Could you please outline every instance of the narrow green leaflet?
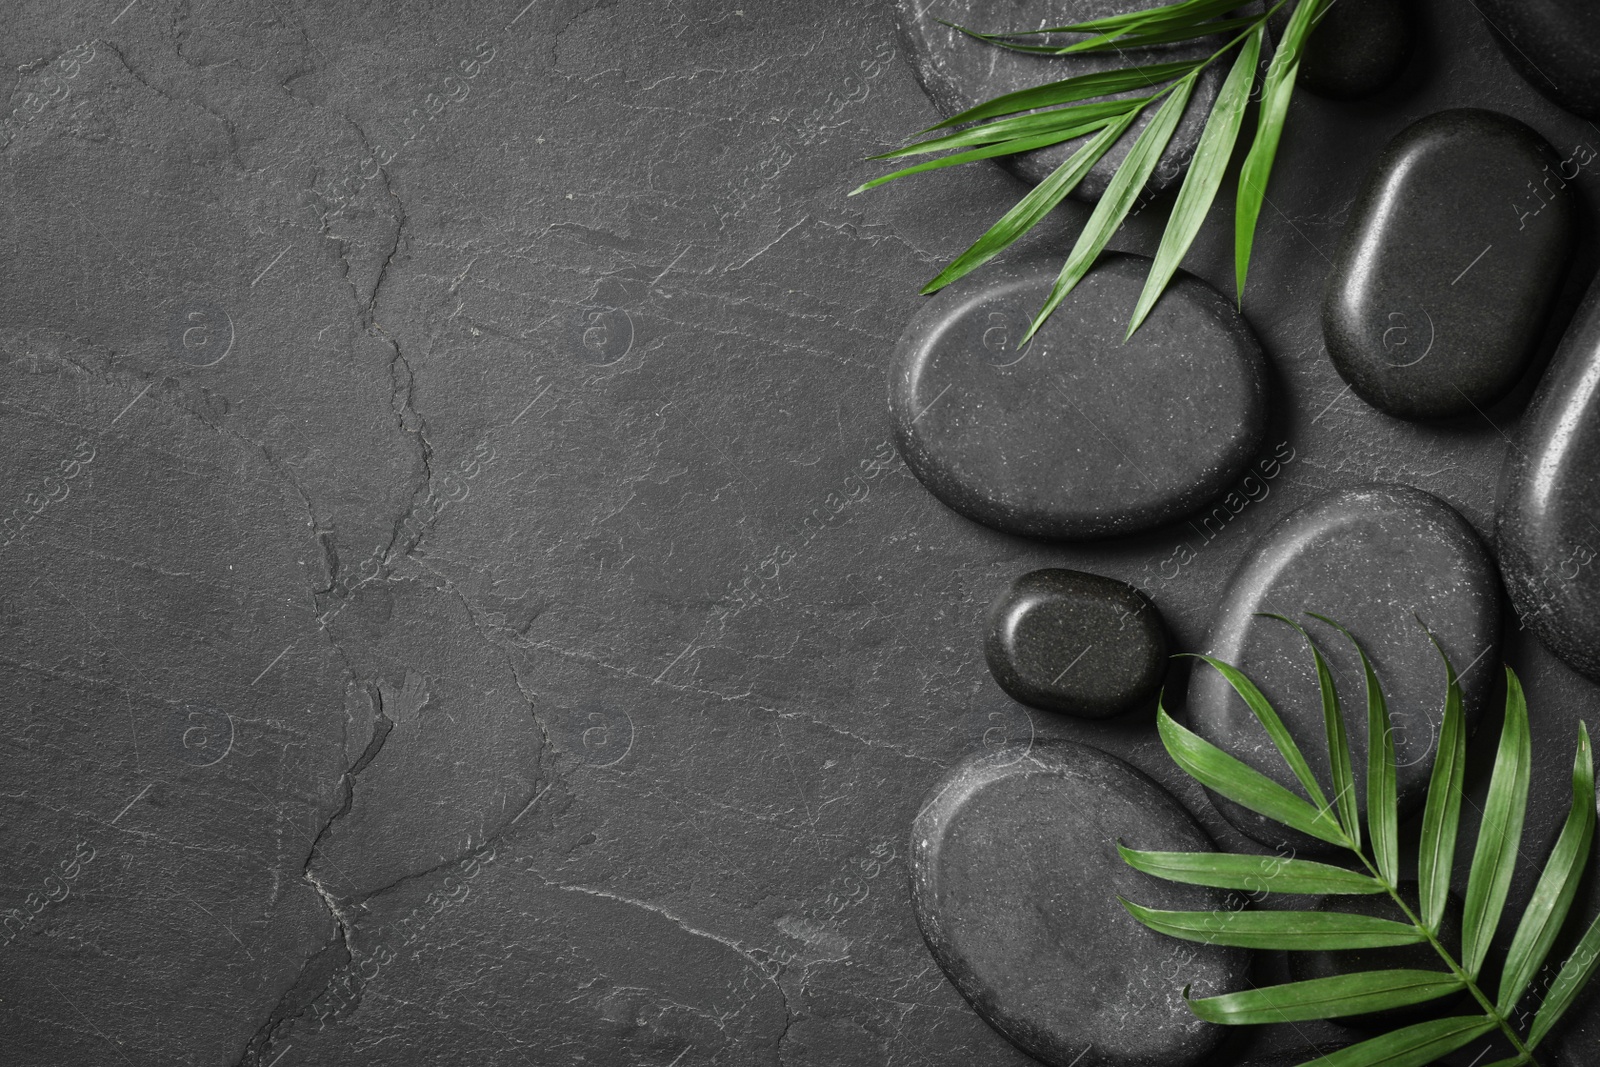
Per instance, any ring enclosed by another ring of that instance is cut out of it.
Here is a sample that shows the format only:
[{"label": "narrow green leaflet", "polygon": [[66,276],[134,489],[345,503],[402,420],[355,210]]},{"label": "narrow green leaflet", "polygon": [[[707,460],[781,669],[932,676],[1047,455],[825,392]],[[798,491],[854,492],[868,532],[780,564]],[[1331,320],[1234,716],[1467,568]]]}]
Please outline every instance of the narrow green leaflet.
[{"label": "narrow green leaflet", "polygon": [[1434,643],[1444,663],[1447,685],[1442,725],[1423,816],[1418,861],[1420,903],[1423,921],[1431,932],[1438,934],[1447,903],[1458,830],[1465,762],[1465,725],[1459,681],[1447,656],[1434,639]]},{"label": "narrow green leaflet", "polygon": [[1375,948],[1422,943],[1427,939],[1423,931],[1410,924],[1364,915],[1315,911],[1171,911],[1146,908],[1118,897],[1126,910],[1145,926],[1173,937],[1216,945],[1258,949],[1315,950]]},{"label": "narrow green leaflet", "polygon": [[1125,32],[1155,25],[1205,20],[1225,13],[1239,6],[1236,0],[1182,0],[1180,2],[1102,17],[1073,24],[1035,29],[982,33],[971,31],[955,24],[939,20],[944,24],[985,41],[995,41],[1000,39],[1062,33],[1097,33],[1121,30]]},{"label": "narrow green leaflet", "polygon": [[926,133],[983,119],[1069,103],[1117,93],[1158,87],[1163,83],[1191,74],[1200,66],[1200,62],[1187,61],[1156,64],[1092,73],[1005,94],[953,116],[922,131]]},{"label": "narrow green leaflet", "polygon": [[1295,8],[1266,76],[1255,138],[1240,173],[1237,198],[1235,248],[1236,288],[1241,305],[1256,228],[1299,68],[1300,56],[1313,25],[1313,18],[1328,0],[1303,0]]},{"label": "narrow green leaflet", "polygon": [[1107,123],[1103,121],[1080,128],[1067,130],[1065,136],[1061,133],[1053,133],[1031,138],[1024,138],[1002,142],[942,157],[928,161],[870,180],[848,194],[852,196],[906,176],[983,159],[1024,152],[1053,145],[1072,137],[1094,132],[1103,128]]},{"label": "narrow green leaflet", "polygon": [[1118,118],[1128,111],[1136,111],[1150,101],[1151,97],[1133,97],[1071,106],[995,120],[952,133],[917,142],[870,158],[876,160],[901,158],[909,156],[1052,134],[1060,142],[1081,135],[1082,129],[1105,124],[1106,120]]},{"label": "narrow green leaflet", "polygon": [[1329,895],[1367,895],[1385,892],[1383,884],[1369,875],[1319,862],[1275,855],[1266,856],[1219,853],[1149,852],[1129,849],[1118,844],[1118,849],[1124,861],[1137,870],[1174,882],[1259,893],[1287,893]]},{"label": "narrow green leaflet", "polygon": [[1082,179],[1094,164],[1128,128],[1138,113],[1134,111],[1110,123],[1098,134],[1079,148],[1075,153],[1001,218],[975,243],[923,288],[923,294],[937,291],[991,259],[1057,205]]},{"label": "narrow green leaflet", "polygon": [[1127,332],[1128,338],[1143,323],[1191,246],[1213,204],[1228,165],[1248,103],[1265,30],[1264,25],[1248,36],[1216,99],[1174,205],[1147,280]]},{"label": "narrow green leaflet", "polygon": [[1326,810],[1329,806],[1327,798],[1300,749],[1279,716],[1257,686],[1237,668],[1220,660],[1202,654],[1192,657],[1200,659],[1218,671],[1247,705],[1266,731],[1275,746],[1306,791],[1310,799]]},{"label": "narrow green leaflet", "polygon": [[1352,848],[1359,849],[1361,844],[1360,824],[1351,756],[1343,716],[1334,682],[1324,657],[1310,634],[1293,620],[1281,615],[1266,613],[1267,617],[1283,622],[1297,630],[1306,641],[1312,653],[1318,682],[1332,782],[1335,793],[1334,803],[1341,824],[1352,841]]},{"label": "narrow green leaflet", "polygon": [[1504,966],[1497,1005],[1502,1014],[1512,1011],[1548,954],[1567,915],[1582,878],[1592,844],[1596,820],[1595,778],[1590,743],[1586,727],[1580,723],[1580,737],[1572,775],[1572,803],[1565,823],[1516,932]]},{"label": "narrow green leaflet", "polygon": [[1427,1002],[1463,990],[1465,981],[1445,972],[1425,970],[1387,969],[1283,984],[1187,1002],[1194,1015],[1208,1022],[1230,1025],[1290,1022],[1334,1018],[1404,1007]]},{"label": "narrow green leaflet", "polygon": [[1188,103],[1198,72],[1180,79],[1168,92],[1168,97],[1139,135],[1094,208],[1048,297],[1042,310],[1024,335],[1024,341],[1030,338],[1088,271],[1115,231],[1121,224],[1161,158]]},{"label": "narrow green leaflet", "polygon": [[1027,54],[1060,56],[1111,51],[1122,52],[1222,35],[1234,30],[1253,28],[1263,23],[1259,15],[1238,18],[1176,21],[1154,21],[1134,27],[1110,31],[1063,46],[1020,44],[1001,35],[976,34],[961,27],[957,28],[992,45]]},{"label": "narrow green leaflet", "polygon": [[1299,831],[1336,845],[1346,844],[1348,839],[1325,807],[1320,809],[1180,725],[1162,708],[1158,706],[1157,727],[1167,752],[1184,771],[1208,788],[1249,809]]},{"label": "narrow green leaflet", "polygon": [[1209,21],[1197,24],[1180,24],[1137,33],[1108,34],[1052,50],[1056,54],[1063,55],[1135,49],[1194,40],[1221,34],[1236,30],[1256,27],[1260,21],[1258,15]]},{"label": "narrow green leaflet", "polygon": [[1536,1047],[1559,1021],[1576,1000],[1600,964],[1600,916],[1597,916],[1563,965],[1549,989],[1530,1029],[1526,1043],[1529,1048]]},{"label": "narrow green leaflet", "polygon": [[1420,1023],[1323,1055],[1314,1061],[1314,1067],[1425,1067],[1438,1058],[1463,1047],[1496,1028],[1496,1023],[1488,1016],[1446,1018]]},{"label": "narrow green leaflet", "polygon": [[1380,873],[1391,883],[1399,882],[1396,762],[1392,724],[1380,682],[1363,648],[1350,631],[1340,624],[1322,615],[1310,613],[1314,617],[1340,631],[1357,651],[1363,669],[1367,710],[1368,761],[1367,766],[1367,818],[1374,857]]},{"label": "narrow green leaflet", "polygon": [[1462,966],[1474,979],[1478,976],[1499,921],[1516,863],[1527,802],[1530,771],[1530,736],[1525,699],[1517,676],[1508,668],[1506,672],[1507,695],[1504,725],[1469,877],[1463,911]]}]

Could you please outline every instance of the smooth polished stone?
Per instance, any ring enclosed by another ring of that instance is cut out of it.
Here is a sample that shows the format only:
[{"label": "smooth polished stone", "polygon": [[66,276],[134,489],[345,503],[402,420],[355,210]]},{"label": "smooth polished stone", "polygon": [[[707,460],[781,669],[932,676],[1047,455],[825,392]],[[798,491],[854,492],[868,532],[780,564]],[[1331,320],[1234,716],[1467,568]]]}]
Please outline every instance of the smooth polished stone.
[{"label": "smooth polished stone", "polygon": [[1158,610],[1141,592],[1124,582],[1098,575],[1066,569],[1041,569],[1019,576],[991,604],[984,648],[988,666],[997,683],[1016,700],[1038,708],[1092,719],[1113,716],[1156,694],[1167,668],[1167,639]]},{"label": "smooth polished stone", "polygon": [[[1328,99],[1353,100],[1372,96],[1391,84],[1402,72],[1413,51],[1416,39],[1410,0],[1340,0],[1329,9],[1305,46],[1296,86]],[[1287,24],[1290,9],[1286,7],[1271,21],[1279,34]]]},{"label": "smooth polished stone", "polygon": [[[1284,623],[1255,615],[1267,611],[1298,619],[1319,643],[1347,705],[1359,710],[1349,731],[1358,790],[1364,808],[1366,751],[1363,675],[1354,649],[1336,630],[1303,614],[1312,611],[1342,623],[1360,640],[1383,685],[1394,728],[1399,801],[1402,818],[1422,806],[1432,766],[1445,691],[1443,663],[1417,620],[1431,628],[1462,678],[1465,719],[1473,726],[1494,695],[1499,678],[1500,596],[1493,564],[1467,521],[1440,499],[1410,487],[1388,485],[1332,492],[1281,518],[1242,561],[1223,592],[1205,651],[1243,670],[1270,700],[1330,795],[1323,721],[1313,661],[1302,636]],[[1192,730],[1297,793],[1301,790],[1259,722],[1218,671],[1197,663],[1189,686],[1188,715]],[[1243,832],[1267,846],[1326,852],[1331,847],[1213,795],[1218,811]]]},{"label": "smooth polished stone", "polygon": [[[1069,24],[1159,5],[1163,0],[1050,0],[1020,4],[1008,0],[894,0],[900,43],[921,86],[945,118],[997,96],[1061,79],[1138,64],[1207,58],[1221,42],[1213,39],[1153,49],[1070,56],[1044,56],[1020,53],[978,41],[939,20],[985,33]],[[1152,193],[1175,185],[1183,174],[1227,70],[1226,64],[1214,64],[1201,75],[1190,103],[1146,189]],[[1087,138],[996,160],[1028,183],[1038,183],[1067,159]],[[1072,195],[1085,200],[1098,200],[1137,136],[1150,119],[1151,108],[1090,171]],[[1083,35],[1058,35],[1047,40],[1065,44],[1084,39]]]},{"label": "smooth polished stone", "polygon": [[1347,1046],[1325,1044],[1274,1053],[1268,1053],[1252,1057],[1239,1063],[1239,1067],[1317,1067],[1317,1059]]},{"label": "smooth polished stone", "polygon": [[[1383,969],[1413,969],[1448,973],[1447,965],[1430,945],[1425,943],[1382,948],[1288,952],[1289,972],[1296,982]],[[1459,995],[1408,1007],[1330,1019],[1332,1023],[1352,1029],[1392,1029],[1445,1014],[1462,1001]],[[1405,915],[1387,894],[1371,895],[1346,895],[1318,897],[1314,906],[1318,911],[1350,913],[1406,923]],[[1441,943],[1459,959],[1461,932],[1461,902],[1452,894],[1446,907],[1438,935]],[[1398,888],[1415,914],[1419,912],[1416,882],[1405,882]]]},{"label": "smooth polished stone", "polygon": [[1600,683],[1600,491],[1600,285],[1592,287],[1570,325],[1518,431],[1515,446],[1507,452],[1497,530],[1498,559],[1509,596],[1523,624],[1531,627],[1543,643],[1573,668]]},{"label": "smooth polished stone", "polygon": [[1390,415],[1420,420],[1472,413],[1501,399],[1525,372],[1571,257],[1579,207],[1552,149],[1538,133],[1515,119],[1479,108],[1439,112],[1410,125],[1391,140],[1370,170],[1347,223],[1325,293],[1322,314],[1324,339],[1335,368],[1358,396]]},{"label": "smooth polished stone", "polygon": [[1600,120],[1600,10],[1592,0],[1476,0],[1476,6],[1504,55],[1532,87],[1563,108],[1589,120]]},{"label": "smooth polished stone", "polygon": [[1016,345],[1050,290],[1060,263],[1037,261],[988,267],[929,299],[903,333],[891,360],[889,395],[894,436],[907,465],[933,494],[962,515],[1002,531],[1045,538],[1090,539],[1156,527],[1192,512],[1236,483],[1256,453],[1266,421],[1265,361],[1252,331],[1224,296],[1181,270],[1140,329],[1125,344],[1123,338],[1151,261],[1138,255],[1108,254],[1099,261],[1025,349]]},{"label": "smooth polished stone", "polygon": [[1221,891],[1172,883],[1134,871],[1119,856],[1116,842],[1144,850],[1213,851],[1212,842],[1188,812],[1158,784],[1120,759],[1073,742],[1008,747],[965,759],[934,787],[912,828],[912,900],[919,927],[940,967],[983,1018],[1018,1046],[1054,1067],[1199,1067],[1223,1036],[1223,1028],[1197,1020],[1183,1000],[1186,985],[1196,997],[1245,989],[1250,956],[1246,951],[1176,940],[1146,928],[1125,912],[1116,897],[1164,909],[1205,910],[1227,907],[1230,897]]}]

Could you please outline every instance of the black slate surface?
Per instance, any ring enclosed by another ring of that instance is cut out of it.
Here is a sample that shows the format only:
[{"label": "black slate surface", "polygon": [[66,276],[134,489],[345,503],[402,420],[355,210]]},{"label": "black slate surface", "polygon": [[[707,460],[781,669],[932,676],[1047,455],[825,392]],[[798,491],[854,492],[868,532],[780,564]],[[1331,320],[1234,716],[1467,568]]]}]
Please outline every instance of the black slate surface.
[{"label": "black slate surface", "polygon": [[[1321,491],[1372,481],[1408,481],[1448,500],[1487,534],[1501,461],[1526,393],[1446,427],[1393,422],[1349,395],[1321,351],[1316,302],[1360,175],[1395,131],[1443,106],[1492,106],[1532,124],[1566,157],[1600,135],[1521,81],[1483,24],[1444,0],[1425,3],[1413,68],[1391,94],[1353,105],[1298,98],[1258,243],[1245,310],[1275,365],[1269,447],[1291,456],[1209,540],[1182,525],[1116,544],[1046,547],[976,527],[933,500],[895,459],[883,407],[887,353],[919,304],[914,291],[1022,190],[998,167],[943,174],[846,201],[843,193],[879,171],[859,161],[938,117],[900,56],[888,5],[861,0],[734,7],[705,0],[331,4],[14,0],[4,6],[0,195],[0,514],[56,496],[0,554],[5,693],[0,785],[0,1040],[18,1064],[234,1065],[571,1063],[1020,1064],[1025,1060],[971,1011],[927,955],[906,900],[904,835],[928,787],[967,751],[1002,740],[1070,734],[1121,753],[1186,799],[1223,843],[1242,844],[1160,754],[1145,715],[1098,726],[1030,716],[989,681],[979,643],[987,603],[1018,572],[1055,565],[1111,574],[1151,594],[1181,650],[1197,648],[1229,571],[1270,522]],[[1577,719],[1597,723],[1597,691],[1510,624],[1506,654],[1529,686],[1537,770],[1529,842],[1554,841]],[[1230,284],[1231,221],[1205,230],[1189,266],[1216,286]],[[1336,1038],[1330,1027],[1239,1036],[1238,1051]],[[1153,253],[1161,211],[1148,207],[1115,246]],[[1051,230],[1063,242],[1087,214],[1069,204]],[[1592,205],[1600,180],[1589,166],[1574,181]]]}]

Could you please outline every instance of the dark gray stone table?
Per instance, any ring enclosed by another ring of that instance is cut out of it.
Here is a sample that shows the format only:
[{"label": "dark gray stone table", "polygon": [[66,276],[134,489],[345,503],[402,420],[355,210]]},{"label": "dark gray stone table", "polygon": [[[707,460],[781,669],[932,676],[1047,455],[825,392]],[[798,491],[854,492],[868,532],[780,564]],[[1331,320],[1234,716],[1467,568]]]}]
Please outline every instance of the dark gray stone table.
[{"label": "dark gray stone table", "polygon": [[[1395,131],[1440,107],[1490,106],[1529,122],[1566,157],[1600,135],[1528,87],[1456,0],[1424,3],[1417,58],[1393,90],[1356,105],[1302,98],[1280,153],[1244,308],[1273,363],[1272,467],[1214,521],[1091,546],[1047,546],[998,534],[954,515],[911,478],[889,443],[884,363],[927,280],[1023,188],[994,166],[843,198],[877,169],[860,161],[937,116],[898,54],[889,4],[479,0],[447,4],[66,0],[4,4],[0,133],[0,486],[5,510],[48,500],[1,554],[0,1043],[11,1063],[60,1065],[759,1064],[1024,1064],[944,979],[919,937],[906,892],[906,832],[929,786],[976,746],[1065,735],[1115,751],[1175,791],[1225,846],[1244,843],[1163,758],[1144,712],[1093,725],[1022,710],[989,679],[980,643],[987,604],[1017,574],[1048,565],[1109,574],[1150,594],[1180,650],[1198,647],[1232,567],[1276,519],[1316,494],[1369,481],[1405,481],[1444,498],[1487,535],[1501,462],[1526,392],[1449,426],[1398,423],[1351,396],[1320,349],[1320,289],[1361,173]],[[1554,839],[1576,720],[1600,712],[1600,693],[1509,624],[1506,651],[1528,685],[1537,763],[1530,841]],[[1188,266],[1214,285],[1231,284],[1231,221],[1204,231]],[[1330,1026],[1239,1039],[1240,1053],[1341,1039]],[[1161,212],[1149,207],[1114,246],[1153,253]],[[1069,204],[1049,239],[1067,241],[1087,212]],[[1600,177],[1590,166],[1575,181],[1592,202]]]}]

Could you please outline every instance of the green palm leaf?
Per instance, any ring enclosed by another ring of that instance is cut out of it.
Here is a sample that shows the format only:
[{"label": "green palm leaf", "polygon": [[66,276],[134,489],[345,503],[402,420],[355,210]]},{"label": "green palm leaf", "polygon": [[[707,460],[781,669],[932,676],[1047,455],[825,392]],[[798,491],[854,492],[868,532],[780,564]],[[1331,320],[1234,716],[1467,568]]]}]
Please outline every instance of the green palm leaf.
[{"label": "green palm leaf", "polygon": [[1456,1017],[1424,1022],[1323,1055],[1304,1067],[1424,1067],[1438,1058],[1463,1047],[1496,1028],[1495,1020],[1482,1016],[1472,1017]]},{"label": "green palm leaf", "polygon": [[1157,727],[1167,752],[1184,771],[1211,790],[1253,811],[1301,832],[1335,845],[1344,845],[1348,840],[1326,807],[1318,808],[1180,725],[1158,705]]},{"label": "green palm leaf", "polygon": [[1238,184],[1235,257],[1237,294],[1241,304],[1255,232],[1299,68],[1300,57],[1318,14],[1332,0],[1301,0],[1290,19],[1265,79],[1256,135],[1242,168]]},{"label": "green palm leaf", "polygon": [[1463,914],[1462,964],[1470,975],[1478,976],[1499,921],[1515,867],[1526,808],[1530,773],[1530,739],[1526,705],[1519,681],[1509,667],[1505,673],[1508,687],[1504,725],[1469,878]]},{"label": "green palm leaf", "polygon": [[923,130],[923,134],[983,119],[1069,103],[1122,92],[1148,89],[1194,72],[1201,64],[1195,61],[1163,63],[1091,73],[1009,93],[968,109]]},{"label": "green palm leaf", "polygon": [[1316,911],[1173,911],[1146,908],[1118,897],[1125,909],[1145,926],[1177,938],[1216,945],[1260,949],[1307,950],[1368,949],[1422,943],[1427,935],[1411,924],[1365,915]]},{"label": "green palm leaf", "polygon": [[1190,248],[1215,199],[1234,148],[1248,102],[1265,30],[1263,25],[1249,35],[1217,97],[1175,203],[1149,275],[1134,312],[1127,337],[1143,323]]},{"label": "green palm leaf", "polygon": [[1504,966],[1497,1006],[1503,1014],[1512,1011],[1548,954],[1567,915],[1579,885],[1590,852],[1596,823],[1595,776],[1587,728],[1580,723],[1578,748],[1572,775],[1572,803],[1565,823],[1516,932]]},{"label": "green palm leaf", "polygon": [[1254,893],[1273,892],[1326,895],[1374,894],[1386,891],[1383,884],[1371,876],[1320,862],[1280,856],[1237,855],[1213,852],[1195,853],[1137,851],[1118,844],[1118,849],[1124,861],[1137,870],[1171,881]]},{"label": "green palm leaf", "polygon": [[1065,141],[1080,136],[1083,130],[1103,126],[1106,121],[1120,117],[1129,111],[1137,111],[1153,97],[1133,97],[1064,107],[986,122],[957,132],[923,140],[870,158],[875,160],[900,158],[977,145],[986,145],[1023,138],[1034,138],[1053,134],[1058,141]]},{"label": "green palm leaf", "polygon": [[1033,137],[1004,141],[927,161],[869,180],[847,195],[853,196],[906,176],[979,160],[1031,151],[1103,129],[1107,123],[1103,121],[1079,127]]},{"label": "green palm leaf", "polygon": [[1367,766],[1367,818],[1375,861],[1383,877],[1391,882],[1399,882],[1397,791],[1397,765],[1391,720],[1380,682],[1363,648],[1350,631],[1340,624],[1324,616],[1311,613],[1313,617],[1335,628],[1345,636],[1356,650],[1363,669],[1367,710],[1368,761]]},{"label": "green palm leaf", "polygon": [[1310,634],[1293,620],[1281,615],[1265,613],[1265,617],[1276,619],[1294,628],[1306,641],[1312,653],[1319,687],[1336,809],[1341,823],[1354,848],[1359,849],[1361,844],[1360,824],[1350,750],[1342,712],[1334,682],[1324,657]]},{"label": "green palm leaf", "polygon": [[[1158,730],[1175,763],[1207,788],[1284,824],[1350,849],[1368,874],[1292,857],[1143,851],[1117,846],[1124,861],[1137,870],[1175,882],[1251,892],[1388,893],[1407,921],[1316,910],[1175,911],[1152,909],[1117,898],[1136,921],[1171,937],[1221,946],[1284,950],[1368,949],[1427,943],[1445,965],[1441,970],[1378,970],[1286,984],[1189,1001],[1196,1017],[1223,1024],[1282,1022],[1361,1015],[1419,1004],[1465,990],[1483,1010],[1481,1015],[1426,1021],[1318,1058],[1316,1067],[1419,1067],[1497,1029],[1517,1052],[1496,1067],[1539,1067],[1532,1050],[1552,1031],[1600,966],[1600,917],[1595,920],[1557,974],[1525,1040],[1510,1017],[1562,931],[1591,853],[1597,826],[1594,765],[1587,729],[1580,725],[1568,815],[1508,950],[1497,1000],[1491,1001],[1477,981],[1503,913],[1522,836],[1532,761],[1526,695],[1508,668],[1505,719],[1466,890],[1462,953],[1458,961],[1436,937],[1448,899],[1465,763],[1465,728],[1460,681],[1443,649],[1425,628],[1445,667],[1443,725],[1423,818],[1419,857],[1421,908],[1411,906],[1398,881],[1396,769],[1387,702],[1371,662],[1351,631],[1325,616],[1311,614],[1339,630],[1356,648],[1365,676],[1369,741],[1368,804],[1374,860],[1341,824],[1355,825],[1353,811],[1341,804],[1339,820],[1179,726],[1158,703]],[[1326,661],[1314,639],[1290,619],[1271,615],[1301,631],[1314,655],[1334,781],[1344,795],[1354,790],[1343,711]],[[1300,755],[1278,716],[1252,682],[1226,663],[1210,661],[1250,705],[1292,767]]]},{"label": "green palm leaf", "polygon": [[1111,15],[1067,25],[1009,31],[977,32],[944,20],[938,20],[943,24],[986,42],[997,43],[1010,38],[1066,33],[1083,33],[1130,32],[1160,25],[1192,23],[1214,18],[1238,7],[1237,0],[1182,0],[1182,2]]},{"label": "green palm leaf", "polygon": [[1447,683],[1442,725],[1423,815],[1418,861],[1420,904],[1424,925],[1433,933],[1438,934],[1447,904],[1458,830],[1465,762],[1465,724],[1459,680],[1448,657],[1429,631],[1429,636],[1444,663]]},{"label": "green palm leaf", "polygon": [[1325,794],[1305,758],[1281,718],[1255,684],[1238,669],[1218,659],[1202,654],[1192,655],[1216,669],[1244,701],[1266,731],[1269,737],[1310,798],[1325,810],[1330,806]]},{"label": "green palm leaf", "polygon": [[1291,1022],[1342,1017],[1417,1005],[1455,993],[1465,988],[1464,980],[1454,975],[1428,970],[1392,969],[1356,973],[1277,985],[1187,1002],[1195,1015],[1205,1021],[1229,1025]]},{"label": "green palm leaf", "polygon": [[1530,1029],[1527,1044],[1530,1048],[1536,1047],[1560,1020],[1575,1001],[1600,964],[1600,916],[1597,916],[1563,965],[1550,987]]},{"label": "green palm leaf", "polygon": [[1198,75],[1197,71],[1178,80],[1168,92],[1168,97],[1139,135],[1119,166],[1084,227],[1042,309],[1024,336],[1024,341],[1031,337],[1085,275],[1122,222],[1159,162],[1187,105]]},{"label": "green palm leaf", "polygon": [[1092,167],[1132,123],[1139,111],[1135,110],[1113,121],[1082,146],[999,220],[976,242],[922,289],[924,294],[934,292],[953,282],[994,257],[1058,204],[1077,186]]}]

